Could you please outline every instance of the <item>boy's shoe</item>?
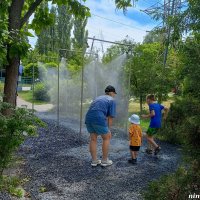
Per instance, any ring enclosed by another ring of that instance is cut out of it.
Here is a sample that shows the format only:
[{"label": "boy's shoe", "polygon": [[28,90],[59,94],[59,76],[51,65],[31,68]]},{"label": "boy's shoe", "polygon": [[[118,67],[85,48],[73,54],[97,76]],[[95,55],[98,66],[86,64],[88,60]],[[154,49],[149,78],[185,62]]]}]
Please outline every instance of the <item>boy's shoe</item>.
[{"label": "boy's shoe", "polygon": [[154,155],[156,155],[160,152],[161,148],[159,145],[155,150],[154,153]]},{"label": "boy's shoe", "polygon": [[109,166],[113,164],[112,160],[106,159],[108,160],[104,161],[102,159],[101,163],[101,167],[102,166],[104,167]]},{"label": "boy's shoe", "polygon": [[153,154],[153,150],[149,149],[147,149],[144,151],[148,154]]},{"label": "boy's shoe", "polygon": [[132,163],[132,160],[134,159],[128,159],[128,163]]},{"label": "boy's shoe", "polygon": [[96,167],[96,166],[101,164],[101,160],[94,160],[96,161],[92,161],[91,166]]},{"label": "boy's shoe", "polygon": [[128,162],[132,164],[137,164],[137,159],[129,159]]}]

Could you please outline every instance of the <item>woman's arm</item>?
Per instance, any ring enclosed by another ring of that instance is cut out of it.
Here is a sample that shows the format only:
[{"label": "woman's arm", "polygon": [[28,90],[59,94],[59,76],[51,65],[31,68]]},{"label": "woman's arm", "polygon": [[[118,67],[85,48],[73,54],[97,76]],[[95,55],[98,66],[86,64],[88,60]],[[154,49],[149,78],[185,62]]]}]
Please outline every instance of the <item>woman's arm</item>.
[{"label": "woman's arm", "polygon": [[111,128],[113,120],[113,118],[109,116],[108,116],[107,120],[108,118],[108,128]]}]

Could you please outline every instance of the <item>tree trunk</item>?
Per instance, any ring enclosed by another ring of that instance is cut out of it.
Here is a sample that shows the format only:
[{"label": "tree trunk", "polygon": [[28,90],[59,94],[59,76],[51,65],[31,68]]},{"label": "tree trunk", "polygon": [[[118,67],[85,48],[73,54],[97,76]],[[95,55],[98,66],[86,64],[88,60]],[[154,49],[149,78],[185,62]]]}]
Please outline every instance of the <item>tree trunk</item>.
[{"label": "tree trunk", "polygon": [[[13,58],[8,60],[8,65],[6,67],[5,83],[4,90],[4,96],[3,101],[9,103],[14,106],[16,106],[17,89],[18,73],[19,59],[19,57],[15,57]],[[9,51],[9,48],[8,49]]]},{"label": "tree trunk", "polygon": [[158,103],[160,103],[161,105],[162,101],[162,93],[159,93],[158,96]]},{"label": "tree trunk", "polygon": [[142,113],[143,109],[142,110],[142,106],[143,100],[142,102],[143,98],[142,100],[142,94],[140,94],[140,113]]},{"label": "tree trunk", "polygon": [[[10,52],[12,45],[8,44],[7,47],[7,59],[6,74],[5,78],[4,95],[3,101],[9,103],[14,106],[16,106],[17,89],[18,73],[18,69],[20,61],[19,55],[16,52],[16,55],[11,55]],[[20,29],[21,23],[21,17],[22,9],[24,4],[24,0],[13,0],[10,7],[9,8],[8,12],[9,12],[8,26],[9,34],[13,41],[13,42],[17,42],[19,36],[18,34]]]}]

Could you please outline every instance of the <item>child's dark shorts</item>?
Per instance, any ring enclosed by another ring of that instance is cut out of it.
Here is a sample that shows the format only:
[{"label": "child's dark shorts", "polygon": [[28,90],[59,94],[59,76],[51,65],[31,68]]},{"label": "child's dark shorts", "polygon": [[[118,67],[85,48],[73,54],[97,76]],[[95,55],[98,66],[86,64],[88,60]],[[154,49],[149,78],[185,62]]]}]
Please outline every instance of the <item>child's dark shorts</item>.
[{"label": "child's dark shorts", "polygon": [[130,146],[130,150],[133,151],[139,151],[140,150],[140,146]]}]

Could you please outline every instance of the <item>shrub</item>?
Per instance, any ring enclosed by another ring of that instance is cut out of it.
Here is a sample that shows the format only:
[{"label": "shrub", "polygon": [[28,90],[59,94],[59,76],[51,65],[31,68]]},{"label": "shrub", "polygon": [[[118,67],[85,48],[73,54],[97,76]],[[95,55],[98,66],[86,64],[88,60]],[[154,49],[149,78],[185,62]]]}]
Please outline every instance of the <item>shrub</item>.
[{"label": "shrub", "polygon": [[34,98],[36,100],[45,101],[49,101],[50,99],[49,95],[48,94],[48,87],[43,83],[38,83],[35,85]]},{"label": "shrub", "polygon": [[[39,125],[44,125],[41,120],[40,120],[29,111],[23,108],[14,108],[10,105],[1,101],[0,102],[0,178],[3,172],[3,171],[8,165],[12,159],[12,155],[17,148],[23,143],[27,136],[35,136],[37,131],[36,130],[36,126]],[[9,109],[10,113],[9,117],[2,114],[4,110]]]},{"label": "shrub", "polygon": [[28,77],[32,77],[33,75],[33,66],[34,68],[34,78],[37,79],[39,78],[41,80],[45,79],[47,72],[47,70],[44,64],[40,63],[29,63],[26,67],[25,65],[24,72],[24,76]]},{"label": "shrub", "polygon": [[24,76],[28,77],[32,77],[33,75],[33,66],[34,68],[34,76],[35,78],[39,78],[39,73],[38,64],[36,63],[30,63],[24,67]]},{"label": "shrub", "polygon": [[197,100],[193,98],[185,98],[183,99],[176,99],[176,101],[175,102],[171,104],[170,110],[164,127],[161,132],[162,137],[168,141],[174,143],[192,145],[192,147],[195,143],[195,148],[200,148],[200,144],[197,142],[200,141],[200,120],[199,122],[200,116],[200,108],[198,100]]},{"label": "shrub", "polygon": [[199,183],[200,177],[200,172],[199,163],[195,162],[193,162],[191,167],[187,169],[180,167],[175,173],[161,177],[159,180],[151,182],[148,187],[147,191],[144,192],[144,199],[149,200],[157,200],[166,199],[166,200],[170,199],[177,200],[189,199],[189,195],[198,194],[199,196],[200,186],[200,181]]}]

